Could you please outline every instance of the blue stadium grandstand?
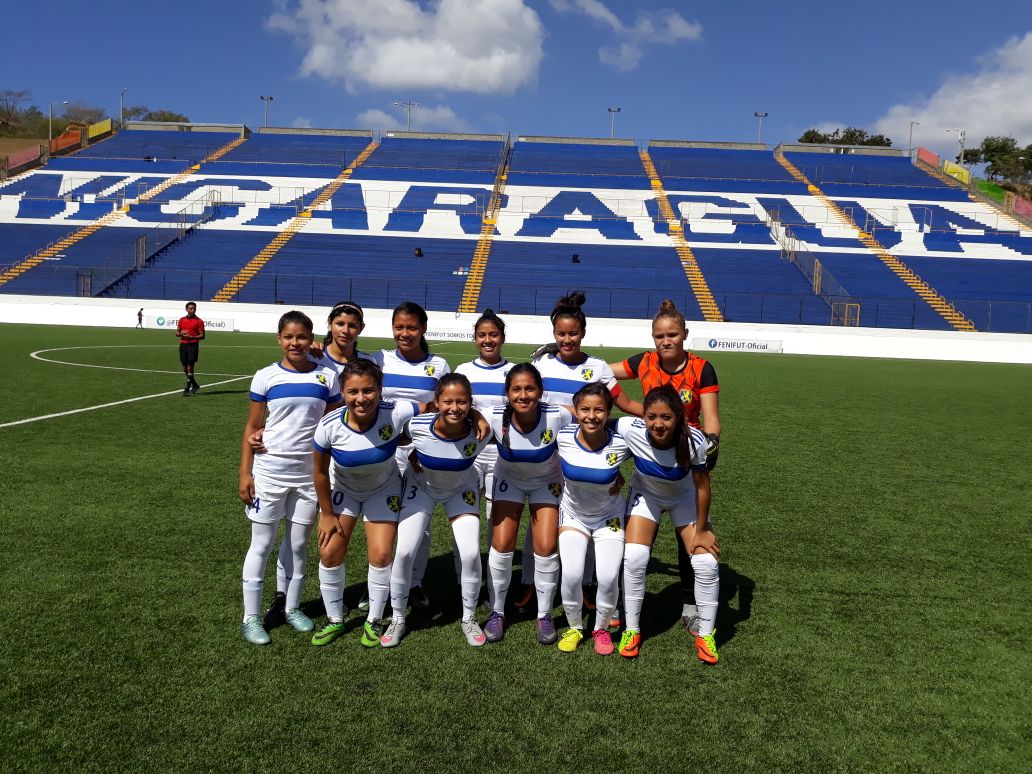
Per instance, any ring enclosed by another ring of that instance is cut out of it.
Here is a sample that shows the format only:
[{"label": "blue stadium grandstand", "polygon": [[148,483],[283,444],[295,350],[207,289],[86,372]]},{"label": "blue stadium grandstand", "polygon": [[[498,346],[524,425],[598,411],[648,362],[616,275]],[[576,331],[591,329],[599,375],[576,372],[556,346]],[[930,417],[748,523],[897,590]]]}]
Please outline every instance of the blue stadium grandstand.
[{"label": "blue stadium grandstand", "polygon": [[[391,307],[409,298],[436,310],[491,307],[515,313],[548,313],[557,297],[575,286],[587,290],[589,317],[649,317],[667,296],[695,320],[714,315],[729,321],[823,325],[833,323],[831,306],[839,297],[819,298],[801,269],[785,258],[777,237],[786,226],[799,247],[842,286],[843,299],[860,304],[860,326],[947,329],[951,324],[922,297],[926,288],[950,302],[981,329],[1032,333],[1032,232],[899,157],[788,152],[789,160],[823,192],[815,195],[768,150],[650,145],[644,160],[633,143],[521,141],[509,147],[503,138],[386,136],[377,144],[370,135],[278,130],[251,135],[229,132],[129,130],[0,185],[0,291],[14,293],[89,294],[154,299],[187,298],[325,305],[348,296],[374,307]],[[484,270],[469,275],[478,243]],[[222,148],[218,160],[196,164]]]}]

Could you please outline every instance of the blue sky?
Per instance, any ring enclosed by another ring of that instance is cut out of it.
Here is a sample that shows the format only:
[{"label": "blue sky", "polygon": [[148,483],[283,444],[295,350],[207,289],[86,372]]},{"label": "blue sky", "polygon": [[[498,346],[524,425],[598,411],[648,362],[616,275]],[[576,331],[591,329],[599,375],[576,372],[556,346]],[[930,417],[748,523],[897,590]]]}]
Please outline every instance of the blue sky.
[{"label": "blue sky", "polygon": [[261,94],[272,95],[271,125],[384,129],[404,127],[405,115],[393,102],[414,99],[413,128],[501,133],[609,136],[609,106],[620,106],[616,134],[637,139],[756,140],[755,111],[768,111],[763,138],[770,143],[795,140],[806,127],[852,124],[889,134],[897,146],[906,146],[909,120],[918,120],[914,140],[940,151],[955,152],[955,138],[946,128],[967,128],[969,147],[991,133],[1011,134],[1024,144],[1032,141],[1032,2],[867,2],[856,12],[801,3],[625,2],[614,0],[193,0],[160,3],[96,0],[13,4],[4,14],[5,29],[32,31],[12,36],[0,49],[0,89],[28,89],[43,110],[51,100],[84,101],[117,112],[119,92],[127,87],[126,104],[175,109],[198,121],[262,124]]}]

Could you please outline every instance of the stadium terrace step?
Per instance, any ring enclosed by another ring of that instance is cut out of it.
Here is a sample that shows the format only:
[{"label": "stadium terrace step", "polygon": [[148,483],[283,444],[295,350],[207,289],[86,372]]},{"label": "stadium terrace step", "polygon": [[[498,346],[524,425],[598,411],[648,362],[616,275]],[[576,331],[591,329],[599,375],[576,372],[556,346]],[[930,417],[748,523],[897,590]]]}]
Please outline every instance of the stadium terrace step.
[{"label": "stadium terrace step", "polygon": [[927,302],[956,330],[974,331],[975,327],[973,323],[901,261],[889,252],[875,239],[861,230],[849,215],[830,199],[815,185],[789,160],[779,151],[775,156],[785,169],[797,180],[806,184],[810,194],[822,202],[841,222],[850,227],[856,229],[862,242],[916,294]]},{"label": "stadium terrace step", "polygon": [[506,151],[488,206],[488,210],[483,220],[479,239],[475,249],[458,308],[459,313],[473,313],[477,311],[480,295],[494,237],[498,215],[502,205],[509,166],[509,156]]},{"label": "stadium terrace step", "polygon": [[[47,260],[56,256],[68,248],[87,238],[106,226],[116,222],[129,212],[129,206],[128,205],[107,214],[15,265],[0,274],[0,287]],[[182,172],[156,185],[138,198],[137,202],[145,202],[159,195],[170,187],[192,175],[200,166],[195,165]],[[240,137],[226,144],[207,157],[203,161],[213,161],[241,144],[247,138]]]},{"label": "stadium terrace step", "polygon": [[650,181],[650,186],[655,193],[661,215],[668,225],[669,232],[680,260],[705,320],[716,322],[723,321],[723,317],[717,305],[707,282],[684,236],[683,227],[673,211],[648,150],[642,149],[639,153],[644,170]]},{"label": "stadium terrace step", "polygon": [[377,147],[375,139],[353,160],[352,164],[343,170],[332,183],[325,187],[307,208],[298,213],[288,224],[266,247],[261,250],[233,277],[210,299],[215,302],[227,302],[233,299],[240,291],[291,239],[311,222],[312,211],[328,201],[352,175],[355,169],[365,162]]}]

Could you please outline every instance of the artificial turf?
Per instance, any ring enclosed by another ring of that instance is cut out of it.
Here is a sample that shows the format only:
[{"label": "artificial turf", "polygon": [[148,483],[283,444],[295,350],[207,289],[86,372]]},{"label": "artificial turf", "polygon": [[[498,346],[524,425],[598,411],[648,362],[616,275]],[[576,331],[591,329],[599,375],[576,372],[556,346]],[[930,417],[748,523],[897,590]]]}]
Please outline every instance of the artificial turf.
[{"label": "artificial turf", "polygon": [[[0,665],[0,768],[7,770],[318,770],[345,767],[387,772],[476,770],[751,771],[1025,771],[1032,756],[1029,530],[1032,368],[1021,366],[742,354],[713,355],[721,384],[722,446],[714,481],[714,521],[721,539],[720,665],[701,665],[680,625],[676,559],[670,525],[662,527],[650,569],[640,658],[597,657],[587,642],[572,656],[535,645],[533,621],[514,614],[504,642],[468,648],[457,625],[460,610],[446,522],[437,515],[427,585],[434,607],[410,615],[410,635],[396,651],[359,646],[360,615],[352,612],[347,636],[322,649],[287,627],[275,628],[271,647],[253,648],[240,638],[240,568],[250,535],[235,488],[249,374],[279,358],[273,335],[211,333],[202,345],[197,397],[157,397],[20,425],[4,423],[182,388],[174,340],[169,332],[1,325],[0,485]],[[365,541],[358,529],[348,559],[347,600],[354,606],[365,578]],[[321,615],[313,540],[303,608]],[[453,366],[475,354],[469,344],[436,345]],[[30,357],[35,350],[71,347],[41,357],[129,370],[50,364]],[[526,356],[529,347],[508,346],[510,360]],[[628,352],[595,351],[612,362]]]}]

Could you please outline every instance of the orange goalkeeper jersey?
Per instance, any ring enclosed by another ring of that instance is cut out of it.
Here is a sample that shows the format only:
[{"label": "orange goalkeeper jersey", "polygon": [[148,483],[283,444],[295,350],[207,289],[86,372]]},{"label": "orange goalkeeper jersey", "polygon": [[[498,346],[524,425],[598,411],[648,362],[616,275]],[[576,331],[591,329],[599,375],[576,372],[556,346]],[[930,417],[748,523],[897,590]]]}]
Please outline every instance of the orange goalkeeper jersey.
[{"label": "orange goalkeeper jersey", "polygon": [[639,379],[644,396],[653,388],[667,384],[671,384],[681,397],[686,422],[695,427],[700,427],[701,394],[719,392],[719,386],[714,369],[708,361],[689,352],[686,362],[678,371],[671,373],[664,370],[660,364],[658,353],[651,350],[624,360],[623,365],[628,374]]}]

